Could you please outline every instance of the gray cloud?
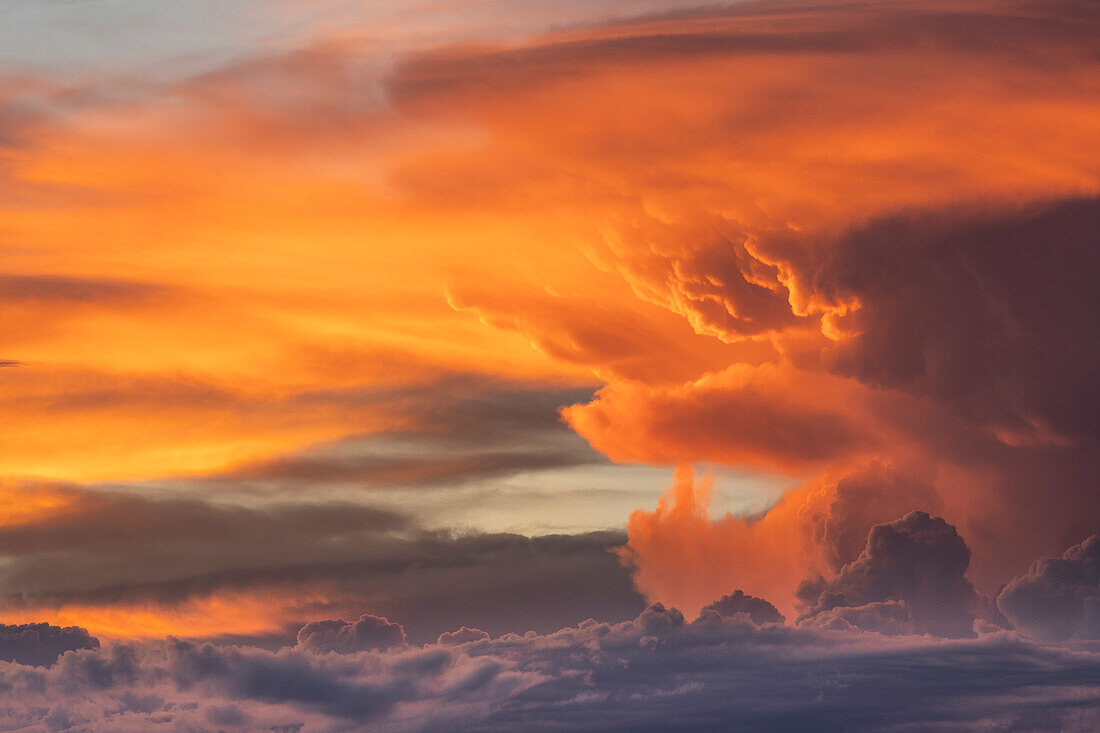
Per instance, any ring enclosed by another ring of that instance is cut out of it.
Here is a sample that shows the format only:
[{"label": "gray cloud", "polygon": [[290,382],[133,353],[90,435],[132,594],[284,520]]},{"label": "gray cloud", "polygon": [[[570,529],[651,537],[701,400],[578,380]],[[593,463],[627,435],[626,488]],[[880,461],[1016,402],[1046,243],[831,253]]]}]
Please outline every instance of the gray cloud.
[{"label": "gray cloud", "polygon": [[701,612],[712,612],[724,617],[733,617],[739,614],[744,614],[755,623],[783,623],[785,619],[783,615],[767,600],[744,594],[740,589],[736,591],[702,607]]},{"label": "gray cloud", "polygon": [[53,664],[61,654],[70,650],[99,648],[99,641],[84,629],[77,627],[67,627],[63,628],[45,623],[11,625],[0,624],[0,661],[30,665],[47,666]]},{"label": "gray cloud", "polygon": [[[989,475],[994,490],[968,506],[967,536],[976,554],[975,578],[985,587],[995,587],[1020,571],[1038,554],[1049,554],[1096,531],[1100,514],[1093,488],[1100,468],[1098,398],[1092,365],[1096,363],[1100,305],[1091,276],[1100,264],[1095,243],[1100,233],[1100,198],[1047,201],[1017,206],[964,207],[883,217],[859,225],[828,242],[768,242],[775,256],[794,262],[799,279],[827,303],[856,297],[862,306],[841,319],[847,333],[810,365],[871,385],[878,394],[903,394],[920,400],[920,410],[880,404],[895,425],[940,461],[979,467]],[[935,510],[935,503],[918,507]]]},{"label": "gray cloud", "polygon": [[889,610],[892,618],[903,608],[909,612],[913,630],[941,636],[970,636],[978,597],[966,574],[970,556],[969,548],[953,527],[942,519],[919,511],[913,511],[897,521],[873,526],[860,556],[842,568],[834,579],[818,578],[804,581],[795,592],[803,605],[803,620],[842,607],[857,607],[891,601],[905,601],[905,606],[876,606],[861,613],[841,612],[832,616],[854,625],[862,618],[869,619],[873,628],[881,625],[883,611]]},{"label": "gray cloud", "polygon": [[334,655],[298,647],[273,652],[242,646],[219,646],[171,640],[68,653],[50,670],[0,664],[0,687],[8,694],[0,713],[4,725],[90,731],[208,729],[209,724],[276,730],[455,731],[555,730],[652,731],[673,730],[1024,730],[1092,731],[1100,719],[1099,652],[1048,646],[1002,631],[967,640],[941,640],[754,624],[743,614],[728,619],[712,612],[689,624],[678,611],[654,604],[633,620],[612,624],[589,621],[548,634],[473,635],[463,644],[436,644]]},{"label": "gray cloud", "polygon": [[1083,542],[1069,549],[1059,558],[1042,558],[1035,562],[1027,573],[1010,581],[997,598],[997,606],[1013,624],[1029,633],[1048,640],[1083,639],[1100,639],[1100,535],[1094,535]]},{"label": "gray cloud", "polygon": [[172,292],[174,288],[148,283],[118,280],[48,275],[25,275],[0,272],[0,304],[9,305],[13,303],[32,302],[69,306],[82,305],[107,305],[146,301],[155,297],[163,297]]},{"label": "gray cloud", "polygon": [[501,533],[457,533],[424,529],[403,515],[349,503],[266,505],[264,509],[211,504],[195,500],[161,499],[73,490],[69,510],[27,523],[0,527],[0,582],[6,593],[6,603],[51,607],[74,603],[117,604],[152,602],[171,605],[221,591],[268,589],[289,595],[297,588],[326,588],[346,606],[400,616],[414,624],[422,642],[463,623],[498,633],[531,629],[546,631],[592,616],[623,619],[636,613],[643,603],[611,550],[626,541],[621,531],[533,537]]},{"label": "gray cloud", "polygon": [[314,652],[334,652],[345,654],[362,651],[384,650],[405,644],[406,635],[401,625],[389,622],[387,619],[365,613],[353,622],[341,620],[325,620],[311,622],[300,629],[297,635],[297,645]]},{"label": "gray cloud", "polygon": [[856,336],[841,340],[827,356],[829,369],[868,383],[933,397],[980,424],[1028,432],[1038,423],[1075,438],[1096,440],[1100,433],[1095,411],[1082,409],[1080,396],[1091,392],[1087,365],[1096,345],[1082,334],[1098,323],[1100,312],[1088,275],[1098,265],[1094,244],[1100,228],[1100,199],[1059,201],[1000,211],[938,212],[883,217],[852,229],[830,246],[819,246],[804,254],[803,277],[826,300],[855,295],[863,305],[845,320]]},{"label": "gray cloud", "polygon": [[889,636],[909,634],[913,632],[913,622],[908,604],[904,601],[891,600],[880,602],[873,602],[858,606],[840,606],[821,611],[802,620],[800,625],[806,627],[842,631],[854,629],[869,631]]},{"label": "gray cloud", "polygon": [[440,635],[437,640],[437,644],[444,645],[460,644],[486,640],[491,637],[488,633],[478,629],[463,626],[457,630],[452,632],[446,632]]},{"label": "gray cloud", "polygon": [[826,561],[834,571],[855,560],[864,549],[868,532],[874,525],[886,522],[915,510],[934,512],[940,511],[942,503],[931,483],[892,469],[877,461],[863,467],[839,480],[827,510],[813,517],[814,540],[822,546]]}]

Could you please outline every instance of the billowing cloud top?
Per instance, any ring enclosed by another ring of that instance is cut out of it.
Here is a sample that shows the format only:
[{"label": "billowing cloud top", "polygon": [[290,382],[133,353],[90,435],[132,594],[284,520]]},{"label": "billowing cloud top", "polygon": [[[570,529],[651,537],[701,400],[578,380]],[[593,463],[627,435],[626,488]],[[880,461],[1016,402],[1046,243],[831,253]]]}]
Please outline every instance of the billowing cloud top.
[{"label": "billowing cloud top", "polygon": [[1096,730],[1100,444],[1097,389],[1100,240],[1100,13],[1095,2],[741,1],[414,2],[38,3],[18,0],[0,19],[0,447],[0,719],[7,728],[35,730],[241,730],[794,729]]}]

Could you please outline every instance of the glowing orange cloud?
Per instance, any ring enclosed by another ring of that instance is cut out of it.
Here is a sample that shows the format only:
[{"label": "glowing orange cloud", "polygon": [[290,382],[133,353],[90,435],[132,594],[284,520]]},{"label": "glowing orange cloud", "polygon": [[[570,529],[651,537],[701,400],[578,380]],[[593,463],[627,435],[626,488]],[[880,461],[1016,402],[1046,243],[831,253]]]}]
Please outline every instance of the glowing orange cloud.
[{"label": "glowing orange cloud", "polygon": [[[467,46],[402,57],[372,87],[359,81],[378,68],[345,36],[128,95],[73,103],[60,85],[30,80],[3,86],[7,98],[30,95],[66,112],[30,116],[13,133],[21,145],[6,152],[13,202],[4,206],[7,270],[40,279],[10,286],[9,356],[34,366],[4,373],[5,393],[37,398],[0,400],[0,418],[16,421],[22,440],[0,456],[0,471],[84,480],[210,470],[389,423],[394,417],[336,410],[325,416],[288,411],[284,397],[312,391],[397,381],[445,370],[570,380],[688,381],[732,364],[779,360],[784,347],[821,331],[817,319],[852,305],[814,290],[787,240],[834,231],[878,211],[971,199],[1015,199],[1096,189],[1094,62],[1075,54],[1076,36],[1055,39],[1000,25],[1003,44],[1060,69],[1057,81],[1013,59],[975,52],[963,37],[924,44],[922,22],[947,9],[901,5],[817,9],[744,7],[701,17],[654,18],[553,34],[513,46]],[[186,391],[196,385],[241,402],[277,403],[288,424],[243,407],[141,404],[152,393]],[[125,397],[126,409],[92,406],[105,391]],[[724,349],[710,337],[743,344]]]},{"label": "glowing orange cloud", "polygon": [[[1000,357],[1008,369],[1021,333],[1061,334],[1041,302],[1019,301],[1026,285],[961,246],[934,236],[958,210],[1013,213],[1038,203],[1100,193],[1100,63],[1095,54],[1095,25],[1059,17],[1040,3],[747,4],[570,29],[507,44],[449,46],[394,55],[392,64],[363,52],[349,33],[306,42],[182,81],[123,87],[106,79],[74,86],[40,79],[0,80],[0,101],[30,99],[32,114],[0,119],[0,306],[4,307],[4,360],[21,364],[0,370],[0,474],[78,481],[204,475],[350,435],[426,428],[401,401],[360,399],[378,391],[401,392],[459,373],[558,385],[604,384],[596,400],[565,408],[563,419],[613,461],[661,464],[705,461],[795,476],[810,481],[759,519],[717,518],[685,470],[656,510],[635,512],[626,553],[640,589],[689,612],[734,588],[783,601],[804,574],[812,478],[876,458],[932,464],[943,476],[982,476],[984,484],[941,480],[947,509],[979,531],[1001,481],[1040,484],[1062,452],[1082,449],[1072,419],[1059,426],[1028,413],[1067,400],[1005,370],[954,381],[932,368],[961,354]],[[90,607],[51,619],[80,623],[103,633],[161,633],[186,627],[246,633],[272,628],[226,610],[263,605],[238,598],[191,608],[120,611]],[[64,509],[64,495],[10,502],[13,522]],[[982,318],[969,330],[926,348],[910,332],[956,333],[954,320],[976,302]],[[1042,549],[1050,555],[1081,539],[1053,537],[1063,517],[1044,515]],[[903,286],[910,269],[937,287],[908,293]],[[1051,471],[1067,487],[1082,479],[1077,466]],[[886,260],[898,251],[942,254],[915,262]],[[945,318],[932,307],[952,296],[965,297]],[[1065,346],[1066,363],[1089,363],[1082,347]],[[989,399],[979,388],[1003,385],[1012,399]],[[913,211],[937,211],[943,218],[923,228]],[[871,232],[860,230],[869,221],[900,218]]]},{"label": "glowing orange cloud", "polygon": [[602,389],[593,402],[563,409],[564,419],[599,450],[617,461],[670,464],[692,460],[749,466],[796,474],[873,450],[881,436],[873,434],[859,388],[843,380],[770,364],[757,367],[742,365],[675,387],[652,387],[630,382],[615,382]]},{"label": "glowing orange cloud", "polygon": [[760,518],[746,519],[727,516],[712,519],[708,512],[713,481],[709,475],[696,483],[691,468],[678,467],[673,485],[652,511],[640,509],[631,514],[627,525],[630,539],[620,556],[635,569],[636,586],[650,599],[661,601],[681,609],[687,617],[694,617],[702,606],[736,589],[771,600],[788,618],[794,615],[793,589],[806,574],[814,555],[799,514],[800,498],[790,494]]},{"label": "glowing orange cloud", "polygon": [[0,609],[0,623],[14,624],[46,621],[61,626],[79,625],[97,637],[122,639],[159,638],[169,635],[184,637],[204,637],[226,635],[256,635],[280,633],[317,615],[345,612],[348,607],[332,600],[332,591],[298,587],[292,589],[278,589],[225,592],[195,597],[176,603],[108,603],[100,604],[78,603],[56,607],[37,605],[21,608],[11,603]]}]

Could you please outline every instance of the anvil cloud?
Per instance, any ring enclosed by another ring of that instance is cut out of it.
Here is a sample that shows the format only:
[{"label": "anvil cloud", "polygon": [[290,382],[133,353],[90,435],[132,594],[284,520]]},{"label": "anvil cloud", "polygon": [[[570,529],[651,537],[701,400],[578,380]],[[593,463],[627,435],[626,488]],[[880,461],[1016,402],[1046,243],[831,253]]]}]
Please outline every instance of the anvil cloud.
[{"label": "anvil cloud", "polygon": [[238,0],[222,3],[11,3],[0,9],[0,514],[0,727],[13,730],[451,730],[581,729],[1096,730],[1097,641],[1100,635],[1096,273],[1100,264],[1100,12],[1092,1],[758,1],[717,4],[656,0],[581,2]]}]

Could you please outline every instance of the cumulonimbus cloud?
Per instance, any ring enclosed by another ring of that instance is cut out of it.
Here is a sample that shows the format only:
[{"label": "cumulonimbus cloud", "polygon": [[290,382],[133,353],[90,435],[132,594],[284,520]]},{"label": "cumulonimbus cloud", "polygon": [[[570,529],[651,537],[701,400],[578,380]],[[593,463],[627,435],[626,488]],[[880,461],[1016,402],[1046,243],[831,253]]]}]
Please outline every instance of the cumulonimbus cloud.
[{"label": "cumulonimbus cloud", "polygon": [[[9,612],[171,609],[226,593],[244,632],[294,634],[308,611],[353,618],[401,617],[429,648],[357,649],[355,622],[313,621],[317,647],[267,651],[182,641],[68,651],[47,671],[4,666],[5,682],[30,702],[10,712],[17,725],[111,727],[165,724],[251,727],[293,724],[515,728],[522,722],[580,728],[598,712],[629,729],[704,722],[745,727],[884,726],[884,699],[913,726],[1095,729],[1095,658],[1021,637],[1079,640],[1095,637],[1093,540],[1100,519],[1095,382],[1097,191],[1096,11],[1089,3],[994,0],[974,6],[840,1],[823,5],[758,3],[664,12],[484,45],[420,49],[384,66],[347,38],[239,61],[192,78],[121,95],[109,84],[75,94],[48,84],[4,82],[4,99],[22,91],[35,101],[0,116],[0,181],[13,192],[3,246],[36,274],[0,277],[0,305],[15,313],[11,358],[36,367],[5,370],[0,412],[10,431],[0,459],[22,473],[64,472],[79,480],[201,472],[203,487],[397,482],[407,487],[587,461],[594,454],[547,440],[549,408],[535,419],[514,404],[553,401],[571,427],[612,460],[666,465],[710,462],[795,477],[799,484],[759,516],[710,516],[707,489],[682,468],[667,498],[630,516],[627,531],[548,537],[428,531],[404,516],[350,504],[248,507],[93,493],[0,527]],[[379,462],[344,438],[384,433],[450,441],[434,460]],[[537,376],[566,387],[516,390],[438,378],[463,369],[501,379]],[[348,597],[294,596],[289,614],[266,616],[280,593],[317,582]],[[641,605],[613,549],[654,606],[631,622],[576,624],[584,614],[620,622]],[[177,303],[178,283],[142,287],[171,272],[199,282]],[[539,449],[506,455],[485,449],[515,435]],[[71,247],[73,233],[97,232],[96,247]],[[104,277],[104,262],[126,262],[127,278]],[[800,626],[780,626],[765,603],[793,621],[803,601]],[[975,638],[948,642],[913,639],[918,632]],[[502,636],[519,624],[558,634]],[[364,625],[396,639],[391,620]],[[1008,581],[994,609],[984,598]],[[232,248],[210,231],[235,232]],[[946,664],[962,679],[938,679]]]}]

